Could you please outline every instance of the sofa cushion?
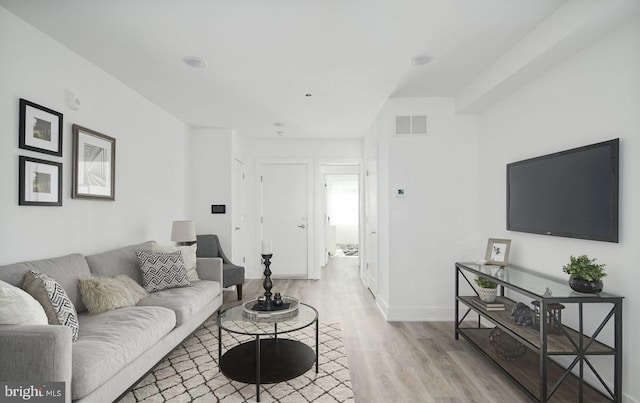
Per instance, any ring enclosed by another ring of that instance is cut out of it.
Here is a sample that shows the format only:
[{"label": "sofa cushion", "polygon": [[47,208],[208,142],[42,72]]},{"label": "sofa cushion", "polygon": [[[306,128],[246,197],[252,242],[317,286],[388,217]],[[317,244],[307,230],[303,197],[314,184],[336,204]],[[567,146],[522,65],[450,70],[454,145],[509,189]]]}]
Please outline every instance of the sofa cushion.
[{"label": "sofa cushion", "polygon": [[97,314],[124,307],[135,306],[138,302],[146,297],[147,293],[144,288],[128,276],[124,274],[119,274],[113,277],[95,276],[80,279],[80,289],[83,301],[87,307],[90,314]]},{"label": "sofa cushion", "polygon": [[161,306],[175,311],[177,327],[188,321],[191,316],[201,310],[205,305],[210,304],[220,294],[221,290],[220,283],[213,281],[199,280],[193,282],[191,287],[177,288],[161,291],[149,294],[149,296],[138,303],[139,306]]},{"label": "sofa cushion", "polygon": [[19,288],[0,280],[0,325],[48,325],[48,319],[44,310],[40,303],[33,298],[30,294]]},{"label": "sofa cushion", "polygon": [[33,271],[28,271],[25,275],[23,286],[26,292],[33,296],[43,307],[48,319],[48,323],[52,325],[62,325],[70,327],[72,331],[72,340],[75,341],[78,336],[78,322],[76,309],[63,288],[58,282],[45,274]]},{"label": "sofa cushion", "polygon": [[173,253],[152,252],[144,251],[136,251],[142,276],[143,284],[144,288],[150,292],[155,292],[168,289],[180,287],[190,286],[191,284],[188,278],[186,269],[180,251]]},{"label": "sofa cushion", "polygon": [[[122,308],[97,315],[83,314],[79,315],[80,325],[79,339],[73,344],[72,361],[72,400],[82,398],[104,383],[159,341],[175,327],[175,315],[173,311],[159,306],[147,306]],[[150,368],[155,363],[149,363]]]},{"label": "sofa cushion", "polygon": [[79,278],[91,275],[86,259],[80,254],[72,254],[66,256],[34,261],[22,262],[0,267],[0,280],[16,286],[21,287],[23,283],[24,276],[27,271],[31,270],[45,274],[57,281],[62,287],[75,307],[77,312],[81,312],[87,310],[81,299],[79,288]]},{"label": "sofa cushion", "polygon": [[151,251],[156,252],[174,253],[180,250],[187,272],[189,281],[194,281],[199,279],[196,269],[197,269],[197,259],[196,255],[197,251],[197,244],[186,246],[167,246],[155,244],[154,245]]},{"label": "sofa cushion", "polygon": [[149,241],[144,243],[135,245],[128,246],[102,253],[86,256],[86,260],[92,274],[103,276],[113,276],[117,274],[125,274],[135,280],[142,285],[142,276],[138,265],[138,261],[136,256],[135,251],[139,250],[150,251],[154,242]]}]

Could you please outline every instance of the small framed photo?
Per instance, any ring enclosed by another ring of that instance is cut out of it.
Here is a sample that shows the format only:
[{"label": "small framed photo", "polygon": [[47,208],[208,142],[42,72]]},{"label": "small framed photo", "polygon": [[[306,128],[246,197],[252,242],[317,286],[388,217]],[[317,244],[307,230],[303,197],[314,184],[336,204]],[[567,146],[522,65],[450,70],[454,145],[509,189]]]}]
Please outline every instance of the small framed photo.
[{"label": "small framed photo", "polygon": [[72,198],[87,198],[108,200],[115,201],[115,163],[116,139],[75,124],[72,126],[73,138]]},{"label": "small framed photo", "polygon": [[488,264],[492,265],[507,266],[510,249],[511,240],[507,239],[499,239],[489,238],[485,258]]},{"label": "small framed photo", "polygon": [[36,206],[62,206],[62,163],[53,162],[24,156],[19,156],[19,205]]},{"label": "small framed photo", "polygon": [[62,140],[63,114],[31,102],[24,99],[20,99],[19,144],[19,148],[58,156],[62,156]]}]

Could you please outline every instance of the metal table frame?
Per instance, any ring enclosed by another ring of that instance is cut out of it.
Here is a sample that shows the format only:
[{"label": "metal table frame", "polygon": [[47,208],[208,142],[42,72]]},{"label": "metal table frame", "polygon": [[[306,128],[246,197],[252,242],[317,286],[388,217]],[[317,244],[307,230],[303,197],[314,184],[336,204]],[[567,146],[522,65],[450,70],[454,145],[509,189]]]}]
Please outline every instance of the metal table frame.
[{"label": "metal table frame", "polygon": [[[255,353],[256,371],[256,397],[258,402],[260,402],[261,368],[261,355],[260,340],[261,336],[273,337],[277,343],[279,334],[285,334],[301,330],[310,326],[315,323],[315,372],[319,373],[319,316],[318,311],[309,304],[299,303],[311,309],[315,312],[315,317],[307,323],[295,327],[284,331],[278,331],[278,323],[290,321],[291,319],[273,322],[273,332],[244,332],[224,327],[221,320],[224,313],[232,309],[242,309],[242,305],[232,307],[224,311],[219,312],[216,321],[218,328],[218,357],[219,371],[222,370],[220,366],[222,355],[222,329],[231,333],[254,336],[256,347]],[[257,323],[247,319],[245,320],[249,323]],[[240,343],[245,344],[250,342]],[[299,343],[304,343],[297,341]]]}]

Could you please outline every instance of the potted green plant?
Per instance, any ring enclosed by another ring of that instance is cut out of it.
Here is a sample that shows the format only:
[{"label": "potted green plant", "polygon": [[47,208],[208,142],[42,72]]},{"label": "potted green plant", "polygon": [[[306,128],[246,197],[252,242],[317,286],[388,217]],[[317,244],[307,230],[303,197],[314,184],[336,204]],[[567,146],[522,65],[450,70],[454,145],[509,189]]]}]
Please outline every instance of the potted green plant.
[{"label": "potted green plant", "polygon": [[570,274],[569,284],[572,289],[579,292],[588,293],[597,293],[603,290],[603,285],[602,278],[607,275],[604,270],[605,264],[596,264],[596,258],[591,259],[586,255],[582,255],[577,257],[570,256],[570,263],[563,266],[563,272]]},{"label": "potted green plant", "polygon": [[497,288],[498,284],[486,278],[478,276],[475,280],[475,282],[478,286],[478,293],[481,300],[485,302],[494,302],[496,298],[497,294]]}]

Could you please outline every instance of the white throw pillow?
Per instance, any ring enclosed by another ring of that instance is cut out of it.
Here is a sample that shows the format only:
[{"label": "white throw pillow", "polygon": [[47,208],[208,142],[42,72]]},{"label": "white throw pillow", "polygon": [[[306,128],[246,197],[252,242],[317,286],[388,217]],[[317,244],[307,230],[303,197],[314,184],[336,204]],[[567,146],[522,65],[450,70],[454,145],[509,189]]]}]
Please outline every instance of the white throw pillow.
[{"label": "white throw pillow", "polygon": [[159,245],[154,243],[152,247],[152,252],[174,253],[180,251],[186,268],[189,281],[194,281],[199,280],[196,269],[197,265],[197,259],[196,255],[197,247],[197,243],[189,246],[169,246]]},{"label": "white throw pillow", "polygon": [[3,281],[0,281],[0,324],[5,325],[47,325],[48,322],[46,314],[42,306],[30,295],[21,289]]}]

